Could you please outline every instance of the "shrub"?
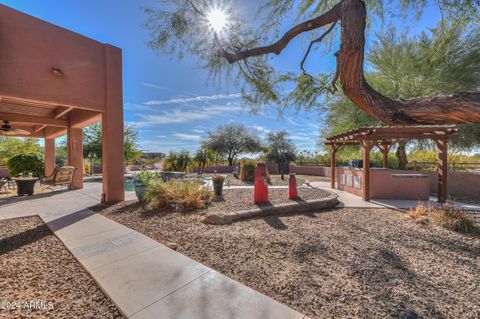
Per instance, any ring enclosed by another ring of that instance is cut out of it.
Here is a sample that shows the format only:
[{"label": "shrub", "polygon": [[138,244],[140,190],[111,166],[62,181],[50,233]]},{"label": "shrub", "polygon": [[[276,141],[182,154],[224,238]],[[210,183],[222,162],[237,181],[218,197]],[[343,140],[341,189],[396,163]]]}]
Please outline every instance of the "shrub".
[{"label": "shrub", "polygon": [[142,170],[140,173],[136,174],[134,178],[134,182],[137,184],[141,184],[142,185],[147,186],[156,179],[160,178],[162,176],[158,173],[156,173],[146,170]]},{"label": "shrub", "polygon": [[12,176],[18,176],[19,173],[26,174],[31,173],[35,176],[43,176],[44,172],[44,165],[41,156],[35,153],[30,153],[28,154],[23,154],[17,155],[9,159],[7,163],[7,166]]},{"label": "shrub", "polygon": [[216,174],[212,177],[212,181],[215,185],[215,183],[223,183],[225,178],[224,177],[224,176]]},{"label": "shrub", "polygon": [[431,218],[438,224],[448,229],[459,232],[472,232],[475,228],[473,222],[466,213],[454,207],[453,203],[449,202],[444,205],[443,209],[434,209],[431,214]]},{"label": "shrub", "polygon": [[255,177],[255,171],[256,165],[255,161],[247,160],[248,161],[243,161],[241,164],[240,175],[240,179],[243,181],[248,181],[253,182]]},{"label": "shrub", "polygon": [[413,209],[409,209],[407,213],[407,218],[412,220],[417,223],[424,224],[428,223],[430,220],[440,225],[441,226],[454,231],[463,232],[472,232],[475,228],[473,221],[469,218],[467,214],[455,207],[452,202],[447,202],[445,205],[441,206],[430,205],[430,207],[426,207],[422,202]]},{"label": "shrub", "polygon": [[424,224],[428,223],[428,209],[423,203],[419,203],[413,210],[412,208],[407,211],[407,219],[410,219],[419,224]]},{"label": "shrub", "polygon": [[87,162],[84,162],[83,167],[83,174],[86,175],[90,175],[91,169],[91,164]]},{"label": "shrub", "polygon": [[187,212],[206,207],[212,198],[212,192],[203,187],[198,181],[179,180],[173,179],[172,180],[165,182],[157,180],[153,181],[147,188],[145,198],[151,208],[157,208],[183,212]]},{"label": "shrub", "polygon": [[192,163],[192,159],[188,151],[182,151],[178,152],[170,151],[169,155],[166,157],[163,163],[163,167],[162,167],[164,171],[170,171],[187,172],[189,169]]}]

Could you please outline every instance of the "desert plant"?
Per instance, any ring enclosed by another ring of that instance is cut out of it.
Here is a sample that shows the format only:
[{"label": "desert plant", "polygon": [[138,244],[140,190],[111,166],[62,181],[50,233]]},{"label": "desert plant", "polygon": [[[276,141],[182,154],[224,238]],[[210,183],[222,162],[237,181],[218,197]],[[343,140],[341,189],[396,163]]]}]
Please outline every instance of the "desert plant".
[{"label": "desert plant", "polygon": [[407,219],[410,219],[419,224],[427,224],[430,220],[441,226],[454,231],[463,232],[472,232],[475,228],[473,222],[466,213],[455,207],[451,201],[449,201],[443,205],[431,205],[428,207],[421,203],[414,208],[407,211]]},{"label": "desert plant", "polygon": [[44,172],[44,164],[42,159],[40,155],[35,153],[30,153],[28,154],[21,154],[14,156],[7,161],[7,166],[12,176],[17,176],[20,174],[24,174],[31,173],[35,176],[43,176]]},{"label": "desert plant", "polygon": [[246,160],[241,163],[240,176],[241,181],[246,181],[253,182],[255,177],[255,171],[256,165],[255,161],[250,160]]},{"label": "desert plant", "polygon": [[165,158],[165,160],[163,164],[163,170],[166,171],[171,171],[186,172],[191,164],[192,160],[188,151],[179,151],[181,152],[170,151],[169,155]]},{"label": "desert plant", "polygon": [[424,224],[428,223],[428,208],[421,202],[414,208],[410,208],[407,212],[406,219],[410,219],[416,223],[420,224]]},{"label": "desert plant", "polygon": [[459,209],[455,208],[452,202],[447,202],[442,208],[438,208],[434,209],[431,213],[431,217],[433,221],[442,226],[448,229],[459,232],[472,232],[474,229],[474,225],[473,221],[469,218],[467,214]]},{"label": "desert plant", "polygon": [[212,177],[212,182],[214,190],[215,195],[217,196],[221,196],[223,191],[224,176],[216,174]]},{"label": "desert plant", "polygon": [[165,182],[157,180],[152,182],[147,188],[145,199],[149,203],[149,207],[176,211],[181,212],[187,212],[206,207],[210,202],[212,198],[212,192],[203,187],[199,182],[188,180],[180,180],[172,179],[172,180]]},{"label": "desert plant", "polygon": [[134,179],[134,183],[142,185],[147,186],[153,181],[161,177],[162,176],[158,173],[146,170],[142,170],[141,172],[135,175]]}]

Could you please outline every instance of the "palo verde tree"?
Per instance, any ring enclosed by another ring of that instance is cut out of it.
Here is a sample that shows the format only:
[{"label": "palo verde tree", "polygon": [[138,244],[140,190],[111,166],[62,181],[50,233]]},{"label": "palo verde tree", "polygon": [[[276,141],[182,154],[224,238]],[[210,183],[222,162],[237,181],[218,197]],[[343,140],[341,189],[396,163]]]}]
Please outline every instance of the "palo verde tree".
[{"label": "palo verde tree", "polygon": [[224,154],[227,158],[229,166],[233,166],[233,162],[237,155],[248,153],[255,153],[262,150],[262,145],[259,136],[251,130],[249,130],[240,124],[232,123],[218,127],[215,131],[209,133],[207,139],[203,142],[203,146],[215,151],[220,154]]},{"label": "palo verde tree", "polygon": [[[454,21],[443,21],[435,28],[416,36],[410,37],[404,32],[398,34],[392,27],[383,33],[378,34],[367,56],[367,61],[371,71],[366,74],[367,79],[375,89],[392,99],[409,99],[421,96],[437,94],[441,92],[450,93],[473,90],[480,87],[480,31],[461,20]],[[380,124],[377,119],[363,112],[345,97],[341,96],[331,103],[326,120],[328,129],[324,134],[331,135],[364,126],[374,126]],[[461,125],[458,137],[452,141],[453,146],[460,149],[470,148],[474,145],[480,143],[480,125]],[[404,168],[407,162],[405,148],[406,142],[399,142],[396,154],[399,161],[400,168]]]},{"label": "palo verde tree", "polygon": [[[261,0],[258,17],[263,19],[263,23],[248,24],[238,16],[233,1],[224,1],[225,8],[211,8],[212,1],[202,0],[171,0],[159,9],[147,9],[148,16],[147,26],[152,32],[151,46],[167,53],[181,56],[192,54],[198,56],[199,66],[208,69],[215,75],[236,75],[244,86],[242,90],[244,101],[253,105],[284,102],[307,107],[318,105],[318,98],[329,91],[336,92],[338,81],[343,92],[354,104],[368,114],[388,124],[480,123],[480,95],[478,91],[433,94],[404,100],[391,98],[374,89],[365,78],[364,71],[365,32],[367,25],[367,16],[384,17],[387,5],[398,5],[397,11],[421,13],[429,1],[399,0],[395,2],[384,0]],[[336,36],[340,37],[340,48],[334,55],[336,59],[336,70],[332,76],[322,74],[310,76],[305,68],[305,61],[313,45]],[[280,73],[270,64],[269,55],[280,55],[291,41],[307,33],[311,41],[304,58],[300,64],[301,73]],[[478,20],[480,3],[476,0],[436,0],[444,16],[461,16],[465,19]],[[286,26],[282,23],[295,12],[301,22],[280,35],[278,31]],[[294,88],[287,96],[283,97],[286,81],[293,83]],[[209,23],[212,29],[206,28]]]}]

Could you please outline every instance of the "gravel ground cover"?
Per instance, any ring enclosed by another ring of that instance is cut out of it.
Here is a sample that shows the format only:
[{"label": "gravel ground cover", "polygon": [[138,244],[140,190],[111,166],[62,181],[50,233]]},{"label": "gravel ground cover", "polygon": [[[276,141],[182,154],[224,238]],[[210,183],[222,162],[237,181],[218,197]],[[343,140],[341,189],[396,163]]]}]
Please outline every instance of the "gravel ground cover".
[{"label": "gravel ground cover", "polygon": [[94,281],[62,244],[38,217],[23,218],[0,221],[0,318],[122,318],[115,305],[103,294]]},{"label": "gravel ground cover", "polygon": [[[148,211],[140,204],[135,202],[126,202],[109,207],[96,207],[104,215],[166,244],[176,243],[178,251],[239,281],[313,318],[480,318],[480,239],[478,234],[470,235],[459,234],[433,225],[421,226],[403,220],[403,213],[386,209],[339,209],[295,215],[273,216],[220,226],[202,224],[200,214],[165,213]],[[480,221],[476,218],[477,228]]]},{"label": "gravel ground cover", "polygon": [[298,193],[300,197],[298,200],[292,200],[288,199],[288,189],[269,189],[269,197],[270,203],[260,204],[253,204],[253,189],[227,189],[223,191],[223,198],[215,201],[204,211],[199,212],[201,213],[212,212],[233,212],[255,208],[262,206],[267,206],[273,204],[277,204],[305,200],[322,198],[328,196],[328,192],[319,189],[309,188],[299,188]]},{"label": "gravel ground cover", "polygon": [[[232,174],[220,174],[226,176],[225,181],[225,185],[234,186],[252,186],[254,182],[244,182],[239,179],[234,178]],[[297,175],[296,174],[297,184],[300,185],[308,181],[310,182],[315,181],[327,181],[331,180],[327,177],[319,176]],[[281,175],[270,175],[271,185],[278,186],[288,186],[288,174],[285,175],[285,180],[281,180]],[[187,174],[187,178],[197,178],[199,175],[191,173],[192,174]],[[215,174],[203,174],[203,178],[211,177]]]}]

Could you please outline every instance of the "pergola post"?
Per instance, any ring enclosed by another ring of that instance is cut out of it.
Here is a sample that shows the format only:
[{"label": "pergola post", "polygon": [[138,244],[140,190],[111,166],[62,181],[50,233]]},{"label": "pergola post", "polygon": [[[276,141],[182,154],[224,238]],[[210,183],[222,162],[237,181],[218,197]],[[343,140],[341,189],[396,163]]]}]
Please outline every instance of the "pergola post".
[{"label": "pergola post", "polygon": [[55,166],[55,140],[53,137],[52,139],[46,138],[44,141],[44,174],[45,176],[49,176],[53,173]]},{"label": "pergola post", "polygon": [[107,202],[124,201],[124,147],[123,104],[122,81],[122,55],[121,50],[106,44],[107,82],[107,95],[105,111],[102,115],[102,168],[103,182],[102,201]]},{"label": "pergola post", "polygon": [[370,201],[370,153],[372,148],[372,144],[370,141],[366,140],[362,140],[361,144],[363,149],[363,179],[362,196],[363,200],[368,201]]},{"label": "pergola post", "polygon": [[438,202],[445,203],[447,198],[447,187],[448,165],[448,141],[445,139],[435,140],[438,148]]},{"label": "pergola post", "polygon": [[336,151],[337,151],[339,146],[336,144],[332,144],[331,163],[331,188],[335,188],[336,186]]},{"label": "pergola post", "polygon": [[83,156],[83,137],[81,128],[75,128],[69,127],[67,131],[67,147],[68,165],[75,167],[75,171],[74,174],[71,189],[79,189],[83,188],[83,163],[84,165]]}]

